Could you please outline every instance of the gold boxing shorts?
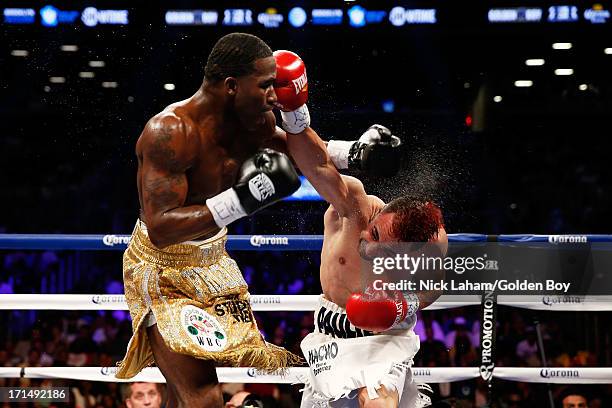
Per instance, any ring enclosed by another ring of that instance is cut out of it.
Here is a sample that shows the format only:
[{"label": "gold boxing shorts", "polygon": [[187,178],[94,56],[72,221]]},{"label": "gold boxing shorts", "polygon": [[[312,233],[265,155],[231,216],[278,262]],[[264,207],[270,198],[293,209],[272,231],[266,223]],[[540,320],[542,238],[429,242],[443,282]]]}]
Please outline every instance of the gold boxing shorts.
[{"label": "gold boxing shorts", "polygon": [[158,329],[166,344],[172,351],[202,359],[214,361],[218,366],[240,366],[253,367],[268,372],[278,371],[301,361],[299,357],[280,347],[267,343],[259,331],[250,305],[248,287],[236,263],[225,251],[226,228],[209,240],[172,245],[160,250],[150,242],[144,224],[139,220],[123,257],[123,269],[125,296],[132,319],[133,333],[124,359],[118,365],[117,378],[126,379],[133,377],[155,361],[147,338],[146,327],[156,321]]}]

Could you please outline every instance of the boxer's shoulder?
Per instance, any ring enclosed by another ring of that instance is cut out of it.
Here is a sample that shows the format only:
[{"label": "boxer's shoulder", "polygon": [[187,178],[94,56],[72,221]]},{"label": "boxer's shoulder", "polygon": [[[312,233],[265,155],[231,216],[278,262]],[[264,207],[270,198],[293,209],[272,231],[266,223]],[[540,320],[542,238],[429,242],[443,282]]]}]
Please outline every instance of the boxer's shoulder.
[{"label": "boxer's shoulder", "polygon": [[349,193],[356,204],[355,211],[350,214],[348,218],[350,218],[360,222],[367,222],[371,218],[372,214],[384,205],[384,202],[377,197],[366,193],[363,183],[358,179],[354,177],[343,175],[343,178],[348,188]]},{"label": "boxer's shoulder", "polygon": [[368,195],[368,200],[371,205],[376,213],[386,205],[384,201],[378,197],[374,195]]},{"label": "boxer's shoulder", "polygon": [[193,153],[198,151],[199,139],[193,130],[193,123],[191,119],[172,110],[164,110],[151,118],[147,123],[143,132],[138,142],[137,148],[148,154],[153,159],[159,159],[165,161],[180,162],[190,161],[193,157]]},{"label": "boxer's shoulder", "polygon": [[351,192],[355,193],[361,193],[365,194],[365,190],[362,182],[358,179],[354,177],[346,175],[342,175],[342,177],[345,183]]},{"label": "boxer's shoulder", "polygon": [[331,204],[326,211],[324,215],[324,223],[325,233],[330,232],[329,228],[337,229],[341,225],[339,213],[337,211]]}]

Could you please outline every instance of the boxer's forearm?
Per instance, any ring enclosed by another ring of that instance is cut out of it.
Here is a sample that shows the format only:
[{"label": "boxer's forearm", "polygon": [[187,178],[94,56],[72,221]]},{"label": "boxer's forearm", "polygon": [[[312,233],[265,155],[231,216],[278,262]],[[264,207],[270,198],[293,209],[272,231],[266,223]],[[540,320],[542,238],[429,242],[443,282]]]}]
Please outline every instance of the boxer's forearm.
[{"label": "boxer's forearm", "polygon": [[345,215],[351,208],[352,200],[350,196],[348,187],[332,162],[327,152],[325,144],[312,128],[306,128],[302,133],[294,135],[288,135],[287,140],[287,147],[296,164],[304,175],[310,182],[320,195],[338,211],[341,216]]}]

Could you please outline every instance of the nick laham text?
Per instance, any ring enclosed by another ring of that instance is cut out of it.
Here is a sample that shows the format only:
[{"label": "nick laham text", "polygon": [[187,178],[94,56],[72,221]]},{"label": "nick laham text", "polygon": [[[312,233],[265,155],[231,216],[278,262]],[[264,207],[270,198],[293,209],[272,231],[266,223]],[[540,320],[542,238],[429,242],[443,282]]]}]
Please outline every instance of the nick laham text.
[{"label": "nick laham text", "polygon": [[374,290],[424,291],[452,291],[467,292],[514,291],[532,291],[536,292],[547,291],[562,291],[566,294],[570,287],[570,283],[547,280],[543,282],[531,282],[524,280],[517,280],[511,281],[500,279],[490,282],[472,282],[467,280],[456,281],[452,280],[424,280],[416,281],[402,280],[394,282],[385,282],[381,280],[375,280],[373,284]]}]

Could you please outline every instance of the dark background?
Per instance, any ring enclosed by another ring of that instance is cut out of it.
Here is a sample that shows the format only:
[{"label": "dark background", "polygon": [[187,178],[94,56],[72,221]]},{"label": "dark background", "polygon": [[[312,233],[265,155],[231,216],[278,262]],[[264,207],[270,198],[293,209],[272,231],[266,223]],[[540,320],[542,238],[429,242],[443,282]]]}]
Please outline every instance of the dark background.
[{"label": "dark background", "polygon": [[[147,119],[172,102],[191,96],[201,84],[206,56],[219,36],[232,31],[247,31],[261,36],[274,49],[288,48],[297,52],[307,62],[313,126],[323,138],[356,139],[372,122],[386,125],[406,141],[405,171],[390,183],[367,179],[367,188],[387,199],[407,191],[431,193],[442,203],[451,232],[511,233],[516,232],[551,233],[605,232],[611,230],[606,212],[611,200],[605,184],[609,174],[607,153],[612,57],[602,51],[609,44],[612,23],[593,25],[583,19],[576,23],[489,24],[486,19],[487,7],[513,5],[491,1],[487,5],[435,3],[420,4],[438,8],[438,24],[394,27],[387,22],[358,29],[345,24],[329,27],[307,24],[299,30],[284,22],[280,28],[207,26],[165,27],[164,14],[167,9],[198,8],[222,10],[211,3],[204,6],[191,2],[174,2],[171,6],[153,2],[130,8],[130,25],[85,27],[81,24],[53,27],[3,25],[0,49],[0,121],[2,161],[2,217],[0,223],[8,232],[129,232],[137,213],[134,144]],[[375,7],[389,11],[392,6],[417,7],[417,2],[395,2]],[[101,1],[97,8],[128,7],[134,3]],[[552,42],[572,41],[572,50],[552,50]],[[545,58],[544,67],[526,67],[526,58]],[[574,75],[563,77],[553,75],[555,68],[574,68]],[[396,112],[384,113],[381,102],[394,99]],[[532,88],[514,88],[516,79],[532,79]],[[54,6],[65,10],[82,9],[71,3],[54,2]],[[105,68],[89,68],[87,62],[94,59],[106,61]],[[29,50],[28,58],[10,56],[11,49]],[[250,3],[255,15],[273,4]],[[61,52],[62,44],[77,44],[78,52]],[[95,79],[78,78],[78,71],[95,71]],[[322,6],[347,8],[356,3],[332,2]],[[51,76],[66,76],[65,84],[48,83]],[[101,88],[102,81],[117,81],[117,89]],[[165,91],[162,84],[175,83],[176,90]],[[494,94],[504,97],[501,103],[492,102]],[[577,88],[582,83],[589,85],[585,92]],[[286,16],[288,5],[277,9]],[[280,206],[301,208],[291,202]],[[473,126],[465,126],[469,115]],[[6,6],[27,6],[20,2]]]}]

